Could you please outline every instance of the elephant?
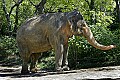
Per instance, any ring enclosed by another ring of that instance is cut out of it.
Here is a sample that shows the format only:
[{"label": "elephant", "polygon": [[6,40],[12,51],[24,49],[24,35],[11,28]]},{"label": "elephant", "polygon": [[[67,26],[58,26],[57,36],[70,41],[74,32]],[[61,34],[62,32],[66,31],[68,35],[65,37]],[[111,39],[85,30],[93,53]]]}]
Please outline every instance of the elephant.
[{"label": "elephant", "polygon": [[[95,39],[92,32],[91,31],[86,22],[83,18],[82,14],[77,10],[74,10],[70,12],[66,12],[48,13],[42,14],[38,16],[36,16],[25,21],[18,30],[17,33],[16,39],[19,52],[21,58],[23,62],[22,64],[22,68],[21,73],[37,72],[36,62],[41,55],[41,53],[45,52],[49,50],[53,49],[55,53],[55,69],[56,71],[60,71],[69,70],[67,57],[68,53],[68,41],[70,37],[75,36],[84,36],[90,44],[96,48],[103,50],[108,50],[116,47],[113,45],[106,46],[98,43]],[[28,70],[28,63],[31,58],[30,70]]]}]

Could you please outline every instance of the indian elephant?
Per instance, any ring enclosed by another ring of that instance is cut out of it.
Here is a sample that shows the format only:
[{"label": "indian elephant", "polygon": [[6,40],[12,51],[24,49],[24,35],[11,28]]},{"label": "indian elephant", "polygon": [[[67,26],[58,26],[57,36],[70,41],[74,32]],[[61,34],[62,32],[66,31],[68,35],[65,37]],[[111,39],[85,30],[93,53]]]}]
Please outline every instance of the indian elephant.
[{"label": "indian elephant", "polygon": [[28,20],[24,23],[22,25],[19,29],[17,33],[17,35],[16,39],[20,55],[23,62],[22,67],[21,73],[27,73],[29,72],[28,67],[28,62],[31,58],[32,59],[30,67],[30,71],[32,72],[36,72],[37,71],[36,66],[36,62],[39,57],[43,51],[44,52],[45,52],[51,49],[54,49],[55,53],[55,67],[57,71],[68,70],[69,70],[67,57],[68,53],[67,54],[68,46],[68,42],[69,38],[73,36],[73,35],[77,36],[82,35],[86,38],[89,43],[96,48],[103,50],[108,50],[116,47],[113,45],[105,46],[98,43],[93,36],[93,35],[90,29],[87,25],[83,18],[83,17],[79,11],[77,10],[75,10],[71,12],[67,12],[63,13],[62,12],[54,13],[50,13],[42,14],[38,16],[32,18]]}]

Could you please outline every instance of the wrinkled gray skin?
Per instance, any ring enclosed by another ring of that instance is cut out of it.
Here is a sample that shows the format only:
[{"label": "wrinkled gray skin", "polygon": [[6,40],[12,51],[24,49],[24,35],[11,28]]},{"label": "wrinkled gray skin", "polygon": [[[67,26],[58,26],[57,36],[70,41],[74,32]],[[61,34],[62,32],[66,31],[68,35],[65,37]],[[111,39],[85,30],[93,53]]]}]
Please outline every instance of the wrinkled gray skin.
[{"label": "wrinkled gray skin", "polygon": [[77,11],[76,10],[72,12],[62,13],[51,13],[43,14],[37,17],[34,17],[26,21],[20,28],[17,33],[17,38],[16,38],[20,55],[23,61],[22,68],[21,72],[24,73],[28,73],[28,61],[31,59],[30,71],[32,72],[36,72],[37,71],[36,64],[37,59],[40,57],[41,53],[41,52],[45,52],[51,49],[54,49],[55,53],[55,67],[57,71],[68,70],[69,70],[67,58],[68,43],[68,39],[74,35],[78,35],[82,34],[88,41],[91,45],[99,49],[103,50],[107,50],[111,49],[115,47],[114,45],[106,46],[102,45],[98,43],[97,42],[94,38],[92,33],[90,29],[87,25],[83,19],[82,15]]}]

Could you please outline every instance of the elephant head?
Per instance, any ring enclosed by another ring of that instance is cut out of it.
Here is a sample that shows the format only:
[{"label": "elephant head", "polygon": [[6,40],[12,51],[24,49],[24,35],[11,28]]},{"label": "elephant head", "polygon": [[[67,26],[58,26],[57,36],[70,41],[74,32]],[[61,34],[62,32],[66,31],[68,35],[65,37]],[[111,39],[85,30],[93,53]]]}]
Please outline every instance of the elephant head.
[{"label": "elephant head", "polygon": [[94,37],[93,34],[88,26],[84,20],[82,15],[76,10],[74,11],[68,15],[72,15],[71,14],[73,15],[69,17],[71,18],[69,20],[72,26],[71,29],[72,27],[72,31],[73,35],[81,35],[82,34],[92,46],[98,49],[103,50],[107,50],[117,47],[115,45],[111,45],[107,46],[102,45],[97,42]]}]

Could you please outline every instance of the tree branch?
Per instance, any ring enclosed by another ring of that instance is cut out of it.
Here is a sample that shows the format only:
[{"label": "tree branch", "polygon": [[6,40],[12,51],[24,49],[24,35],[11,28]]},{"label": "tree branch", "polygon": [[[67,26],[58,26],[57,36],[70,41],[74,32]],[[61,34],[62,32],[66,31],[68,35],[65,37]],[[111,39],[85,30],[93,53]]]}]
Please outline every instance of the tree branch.
[{"label": "tree branch", "polygon": [[16,13],[15,20],[15,24],[13,32],[15,32],[16,34],[18,22],[18,16],[19,10],[19,6],[17,6],[16,9]]},{"label": "tree branch", "polygon": [[47,0],[42,0],[39,4],[35,5],[31,0],[28,1],[36,8],[35,14],[40,14],[44,12],[44,6]]},{"label": "tree branch", "polygon": [[7,21],[9,21],[9,13],[7,11],[5,0],[2,0],[3,11],[4,11]]},{"label": "tree branch", "polygon": [[89,6],[90,6],[90,10],[93,10],[94,8],[94,4],[95,0],[91,0],[91,2]]},{"label": "tree branch", "polygon": [[85,0],[89,6],[90,6],[90,4],[88,0]]},{"label": "tree branch", "polygon": [[16,3],[16,1],[14,0],[13,1]]},{"label": "tree branch", "polygon": [[36,13],[35,11],[36,14],[40,14],[44,12],[44,6],[47,0],[43,0],[37,5],[36,6]]},{"label": "tree branch", "polygon": [[28,1],[35,7],[37,6],[30,0]]},{"label": "tree branch", "polygon": [[6,20],[7,18],[8,26],[8,31],[10,32],[8,32],[10,36],[11,28],[11,23],[9,14],[7,10],[5,0],[2,0],[2,4],[3,10],[5,14]]},{"label": "tree branch", "polygon": [[15,24],[15,28],[18,23],[18,9],[19,5],[24,1],[22,0],[18,0],[16,3],[15,0],[13,0],[15,3],[11,8],[9,12],[7,10],[6,4],[5,0],[2,0],[2,4],[3,10],[5,14],[8,24],[8,29],[9,33],[8,31],[9,35],[12,35],[12,31],[11,24],[10,16],[14,8],[16,7],[16,15],[15,19],[16,17],[15,21],[16,19]]},{"label": "tree branch", "polygon": [[11,15],[12,11],[15,7],[20,5],[21,4],[23,0],[18,0],[11,8],[9,13],[9,17]]},{"label": "tree branch", "polygon": [[16,8],[16,4],[12,6],[9,13],[9,17],[11,15],[12,11],[14,8],[15,6]]}]

